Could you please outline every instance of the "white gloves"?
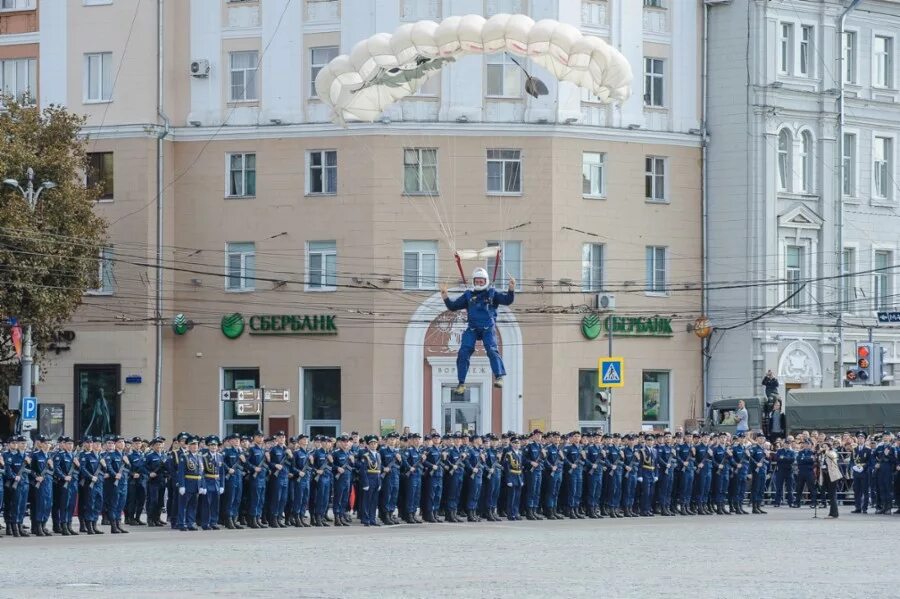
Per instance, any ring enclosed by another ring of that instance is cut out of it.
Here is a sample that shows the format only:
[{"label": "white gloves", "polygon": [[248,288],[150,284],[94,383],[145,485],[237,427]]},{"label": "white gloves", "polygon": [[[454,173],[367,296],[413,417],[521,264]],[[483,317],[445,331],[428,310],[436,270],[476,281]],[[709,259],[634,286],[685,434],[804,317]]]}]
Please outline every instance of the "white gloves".
[{"label": "white gloves", "polygon": [[184,495],[186,490],[185,487],[179,487],[179,495]]},{"label": "white gloves", "polygon": [[201,487],[199,490],[199,494],[202,495],[206,495],[207,491],[207,490],[205,487]]},{"label": "white gloves", "polygon": [[221,495],[225,493],[225,489],[224,487],[220,487],[219,490],[219,494]]}]

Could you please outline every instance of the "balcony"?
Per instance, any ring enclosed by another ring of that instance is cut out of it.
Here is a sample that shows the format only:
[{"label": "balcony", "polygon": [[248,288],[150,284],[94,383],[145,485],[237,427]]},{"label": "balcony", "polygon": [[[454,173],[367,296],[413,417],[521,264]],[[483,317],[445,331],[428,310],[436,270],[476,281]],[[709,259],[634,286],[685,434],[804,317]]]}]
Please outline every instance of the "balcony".
[{"label": "balcony", "polygon": [[39,24],[36,10],[36,0],[0,0],[0,35],[12,35],[34,33],[39,30]]},{"label": "balcony", "polygon": [[650,6],[645,6],[643,10],[643,31],[650,34],[665,35],[669,33],[668,12],[666,8]]},{"label": "balcony", "polygon": [[582,5],[582,26],[588,28],[606,28],[609,24],[609,8],[607,0],[583,0]]}]

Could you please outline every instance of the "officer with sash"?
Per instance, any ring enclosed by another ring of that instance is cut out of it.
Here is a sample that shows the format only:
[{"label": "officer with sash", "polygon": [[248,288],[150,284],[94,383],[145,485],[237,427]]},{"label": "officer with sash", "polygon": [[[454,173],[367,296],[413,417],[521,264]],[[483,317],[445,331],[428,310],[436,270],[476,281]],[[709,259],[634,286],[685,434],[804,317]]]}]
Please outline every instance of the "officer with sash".
[{"label": "officer with sash", "polygon": [[523,484],[522,454],[520,450],[520,438],[514,435],[510,439],[510,448],[505,454],[503,460],[503,478],[507,491],[507,519],[511,521],[515,521],[520,519],[519,514],[521,492]]},{"label": "officer with sash", "polygon": [[200,440],[196,437],[191,437],[187,443],[187,451],[179,462],[179,468],[176,474],[178,492],[181,497],[181,512],[179,516],[180,530],[185,531],[194,531],[198,530],[195,525],[202,481],[203,469],[200,456],[198,452]]},{"label": "officer with sash", "polygon": [[203,476],[199,490],[199,522],[202,530],[219,530],[218,526],[220,506],[220,498],[224,493],[225,489],[224,480],[224,465],[219,448],[219,439],[215,436],[206,437],[206,444],[207,450],[201,454],[201,460]]},{"label": "officer with sash", "polygon": [[361,495],[358,501],[360,520],[364,526],[381,526],[376,517],[376,512],[380,491],[382,468],[381,455],[378,450],[379,439],[377,435],[368,435],[364,438],[365,448],[360,448],[355,460],[358,469]]}]

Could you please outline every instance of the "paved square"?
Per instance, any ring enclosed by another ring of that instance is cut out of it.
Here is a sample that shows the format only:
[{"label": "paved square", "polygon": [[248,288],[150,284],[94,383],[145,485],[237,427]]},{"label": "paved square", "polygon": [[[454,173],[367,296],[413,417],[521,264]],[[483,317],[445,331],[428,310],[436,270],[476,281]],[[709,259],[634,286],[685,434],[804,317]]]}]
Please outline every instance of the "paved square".
[{"label": "paved square", "polygon": [[227,531],[190,533],[129,527],[133,534],[0,540],[3,555],[1,597],[153,597],[188,596],[245,597],[251,595],[315,598],[476,597],[734,597],[799,598],[829,596],[894,597],[900,587],[900,570],[893,561],[900,549],[900,516],[852,515],[847,507],[839,520],[812,520],[813,510],[780,508],[764,516],[692,517],[401,526]]}]

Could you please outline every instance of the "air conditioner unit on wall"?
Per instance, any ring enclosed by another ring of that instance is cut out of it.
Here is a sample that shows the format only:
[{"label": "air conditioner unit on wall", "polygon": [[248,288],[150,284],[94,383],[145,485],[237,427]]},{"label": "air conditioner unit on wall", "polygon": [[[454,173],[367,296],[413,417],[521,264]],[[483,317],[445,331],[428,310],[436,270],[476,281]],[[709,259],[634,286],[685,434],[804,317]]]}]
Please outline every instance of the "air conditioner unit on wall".
[{"label": "air conditioner unit on wall", "polygon": [[190,65],[190,72],[191,76],[199,78],[204,78],[208,77],[210,68],[209,61],[205,59],[198,59],[192,61]]},{"label": "air conditioner unit on wall", "polygon": [[615,310],[616,306],[616,296],[612,294],[601,294],[596,295],[596,308],[599,310],[606,310],[610,311]]}]

